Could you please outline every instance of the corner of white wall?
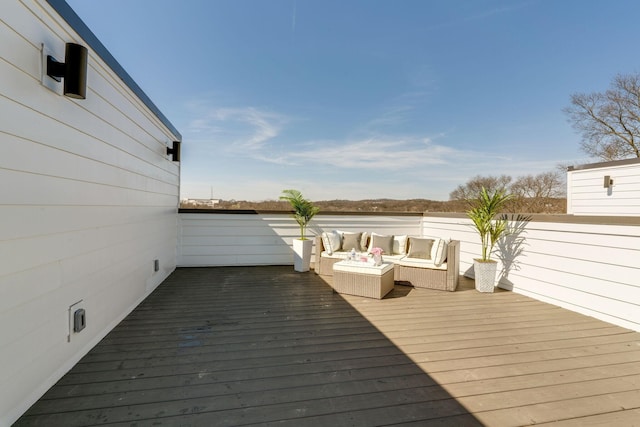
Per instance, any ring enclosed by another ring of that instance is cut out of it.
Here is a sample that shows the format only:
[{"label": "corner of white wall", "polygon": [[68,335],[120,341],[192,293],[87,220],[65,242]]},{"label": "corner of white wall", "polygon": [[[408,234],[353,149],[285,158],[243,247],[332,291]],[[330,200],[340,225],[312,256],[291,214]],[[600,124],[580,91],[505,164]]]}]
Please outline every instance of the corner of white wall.
[{"label": "corner of white wall", "polygon": [[567,187],[566,189],[567,201],[567,214],[573,214],[572,198],[573,186],[572,180],[573,178],[573,171],[568,170],[567,173],[566,183]]}]

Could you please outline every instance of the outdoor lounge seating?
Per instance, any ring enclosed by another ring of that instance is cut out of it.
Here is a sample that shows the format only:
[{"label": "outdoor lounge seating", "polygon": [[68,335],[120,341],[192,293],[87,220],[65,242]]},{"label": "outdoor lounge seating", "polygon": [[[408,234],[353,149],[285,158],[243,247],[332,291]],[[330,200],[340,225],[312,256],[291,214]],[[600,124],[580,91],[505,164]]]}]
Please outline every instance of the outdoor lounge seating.
[{"label": "outdoor lounge seating", "polygon": [[433,237],[392,236],[376,234],[345,232],[335,230],[316,237],[314,268],[317,275],[332,276],[334,264],[349,257],[352,248],[366,256],[372,247],[383,247],[384,253],[383,257],[385,262],[390,262],[394,264],[394,281],[400,284],[408,284],[416,287],[451,291],[455,291],[459,280],[459,260],[460,242],[455,240],[447,241],[441,238]]}]

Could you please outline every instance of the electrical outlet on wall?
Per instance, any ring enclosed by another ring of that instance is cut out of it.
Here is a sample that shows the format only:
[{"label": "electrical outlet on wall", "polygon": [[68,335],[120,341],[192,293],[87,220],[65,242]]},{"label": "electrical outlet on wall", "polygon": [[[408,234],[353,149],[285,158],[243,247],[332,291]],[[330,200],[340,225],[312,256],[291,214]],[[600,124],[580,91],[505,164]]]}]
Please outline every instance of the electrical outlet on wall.
[{"label": "electrical outlet on wall", "polygon": [[81,300],[69,306],[68,313],[68,342],[71,342],[72,338],[83,330],[86,325],[86,312],[84,307],[83,300]]}]

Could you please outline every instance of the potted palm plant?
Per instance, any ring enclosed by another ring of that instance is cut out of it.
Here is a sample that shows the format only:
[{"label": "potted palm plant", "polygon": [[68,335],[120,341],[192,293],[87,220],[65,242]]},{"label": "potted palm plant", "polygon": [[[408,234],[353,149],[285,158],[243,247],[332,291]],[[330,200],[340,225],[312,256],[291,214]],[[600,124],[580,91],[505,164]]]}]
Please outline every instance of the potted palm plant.
[{"label": "potted palm plant", "polygon": [[505,235],[507,223],[506,218],[494,219],[506,202],[512,197],[501,190],[496,190],[491,194],[483,187],[480,192],[479,197],[475,202],[471,209],[467,211],[467,215],[472,221],[475,228],[479,234],[481,240],[482,254],[481,258],[474,259],[474,273],[476,290],[483,292],[493,292],[495,286],[497,266],[497,262],[491,259],[492,252],[495,245],[500,238]]},{"label": "potted palm plant", "polygon": [[293,217],[300,227],[300,239],[293,239],[294,261],[294,268],[296,271],[303,272],[309,271],[313,244],[313,240],[306,238],[305,234],[307,226],[313,217],[319,212],[319,208],[315,206],[312,202],[304,198],[300,191],[292,189],[283,190],[280,200],[288,201],[293,209]]}]

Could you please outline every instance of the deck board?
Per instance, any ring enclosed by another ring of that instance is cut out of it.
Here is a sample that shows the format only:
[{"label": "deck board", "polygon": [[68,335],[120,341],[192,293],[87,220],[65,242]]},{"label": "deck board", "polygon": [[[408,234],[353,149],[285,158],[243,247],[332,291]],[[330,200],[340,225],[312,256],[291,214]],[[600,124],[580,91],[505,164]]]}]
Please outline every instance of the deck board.
[{"label": "deck board", "polygon": [[300,426],[394,425],[447,426],[510,426],[557,422],[561,425],[634,425],[640,413],[640,334],[509,292],[477,293],[465,278],[456,293],[399,286],[383,300],[336,294],[330,288],[331,278],[322,278],[312,273],[294,273],[290,267],[179,268],[17,421],[16,426],[152,425],[221,426],[257,425]]}]

